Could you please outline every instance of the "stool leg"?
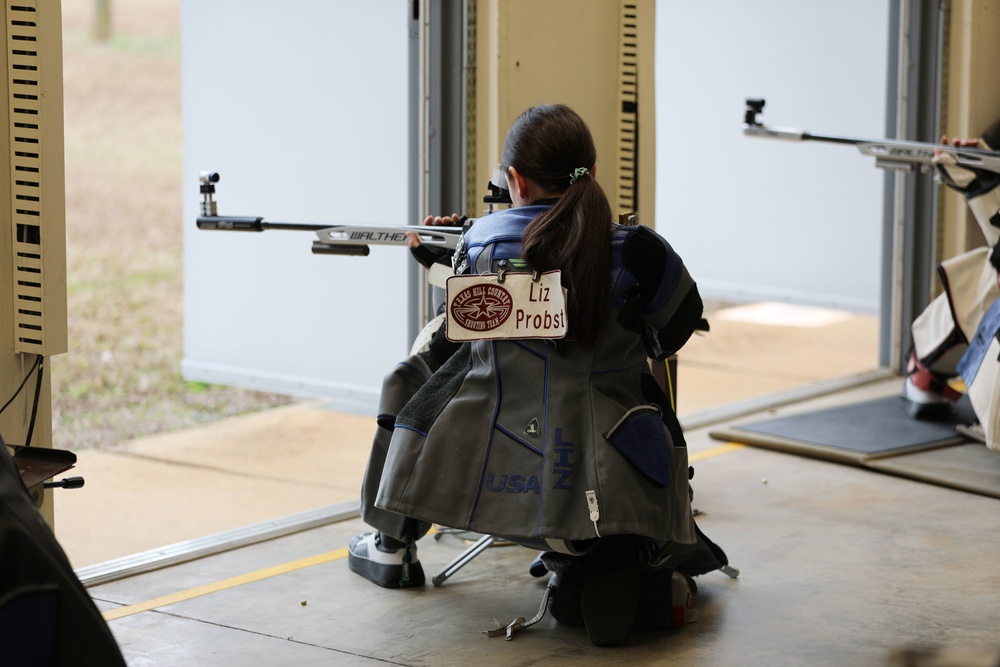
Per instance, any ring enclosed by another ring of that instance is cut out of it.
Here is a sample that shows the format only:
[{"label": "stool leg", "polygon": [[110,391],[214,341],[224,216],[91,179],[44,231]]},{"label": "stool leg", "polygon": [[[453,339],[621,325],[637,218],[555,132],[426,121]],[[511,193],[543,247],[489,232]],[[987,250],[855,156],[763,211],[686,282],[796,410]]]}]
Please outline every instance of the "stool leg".
[{"label": "stool leg", "polygon": [[457,558],[452,561],[437,575],[432,580],[433,586],[439,586],[456,572],[470,562],[484,550],[493,544],[496,539],[493,535],[485,535],[464,551]]}]

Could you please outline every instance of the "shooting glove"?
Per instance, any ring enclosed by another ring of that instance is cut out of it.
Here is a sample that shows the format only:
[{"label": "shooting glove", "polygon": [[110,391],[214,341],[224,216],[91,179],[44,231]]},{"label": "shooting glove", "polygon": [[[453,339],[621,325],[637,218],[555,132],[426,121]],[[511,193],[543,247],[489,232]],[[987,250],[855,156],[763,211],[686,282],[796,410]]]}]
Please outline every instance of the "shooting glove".
[{"label": "shooting glove", "polygon": [[[959,165],[953,155],[943,153],[934,159],[938,180],[953,189],[963,194],[967,200],[981,195],[1000,185],[1000,174],[993,172]],[[1000,144],[1000,120],[985,131],[979,141],[977,148],[988,150],[996,150],[992,147]]]},{"label": "shooting glove", "polygon": [[431,246],[425,244],[421,244],[409,250],[413,258],[426,268],[430,268],[434,264],[440,262],[448,262],[452,253],[451,249]]}]

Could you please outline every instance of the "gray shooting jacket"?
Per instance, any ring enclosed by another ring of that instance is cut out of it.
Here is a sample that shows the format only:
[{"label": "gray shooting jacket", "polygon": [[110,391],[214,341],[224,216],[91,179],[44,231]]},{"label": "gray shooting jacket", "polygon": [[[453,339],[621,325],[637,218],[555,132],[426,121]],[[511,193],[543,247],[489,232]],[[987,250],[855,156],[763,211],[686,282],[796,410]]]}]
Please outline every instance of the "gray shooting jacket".
[{"label": "gray shooting jacket", "polygon": [[[700,321],[703,306],[694,282],[668,242],[647,227],[615,225],[611,247],[612,313],[595,345],[587,350],[571,340],[476,341],[463,344],[406,402],[396,416],[375,504],[379,508],[429,522],[504,537],[526,545],[566,551],[565,544],[615,534],[643,535],[659,543],[694,544],[697,539],[690,505],[688,455],[682,432],[670,403],[650,374],[649,357],[663,359],[685,343]],[[503,260],[521,257],[520,239],[525,226],[544,208],[534,205],[496,212],[477,221],[465,234],[457,265],[472,273],[492,273]]]}]

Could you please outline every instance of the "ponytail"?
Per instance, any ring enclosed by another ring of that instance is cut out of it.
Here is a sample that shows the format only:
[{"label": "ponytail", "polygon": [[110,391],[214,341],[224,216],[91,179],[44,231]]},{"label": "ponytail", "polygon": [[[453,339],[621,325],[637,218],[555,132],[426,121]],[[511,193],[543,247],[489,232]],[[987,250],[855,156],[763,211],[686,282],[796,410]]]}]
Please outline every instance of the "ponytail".
[{"label": "ponytail", "polygon": [[529,108],[513,123],[506,136],[503,148],[503,164],[515,167],[521,174],[535,182],[544,193],[561,194],[556,203],[529,223],[522,237],[522,257],[533,270],[544,272],[557,269],[562,272],[562,284],[568,291],[568,335],[585,347],[595,344],[610,311],[610,248],[612,232],[612,215],[606,196],[592,174],[596,160],[596,149],[590,132],[581,117],[565,105],[548,105]]},{"label": "ponytail", "polygon": [[526,227],[522,240],[522,257],[534,270],[543,271],[558,269],[562,271],[563,286],[568,290],[568,309],[569,335],[585,347],[591,347],[599,336],[610,307],[610,260],[609,255],[612,227],[610,207],[600,185],[589,175],[584,175],[565,191],[554,206],[538,216]]}]

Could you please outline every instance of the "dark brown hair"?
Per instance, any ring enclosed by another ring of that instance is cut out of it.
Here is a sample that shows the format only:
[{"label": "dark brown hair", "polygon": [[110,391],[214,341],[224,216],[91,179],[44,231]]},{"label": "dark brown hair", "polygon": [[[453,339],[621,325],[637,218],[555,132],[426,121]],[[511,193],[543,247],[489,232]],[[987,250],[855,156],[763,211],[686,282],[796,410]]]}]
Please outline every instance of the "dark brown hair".
[{"label": "dark brown hair", "polygon": [[[561,195],[556,203],[529,223],[522,237],[522,257],[532,269],[540,271],[561,269],[563,286],[569,290],[568,311],[569,335],[585,346],[593,346],[605,322],[610,306],[610,249],[612,230],[612,216],[608,200],[592,173],[596,162],[596,149],[589,129],[580,116],[565,105],[546,105],[529,108],[511,126],[504,141],[502,162],[505,169],[511,166],[540,187],[545,194]],[[589,170],[572,181],[574,172],[581,168]]]}]

